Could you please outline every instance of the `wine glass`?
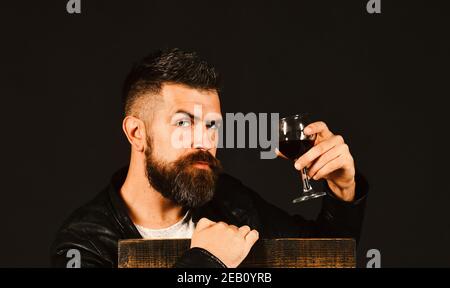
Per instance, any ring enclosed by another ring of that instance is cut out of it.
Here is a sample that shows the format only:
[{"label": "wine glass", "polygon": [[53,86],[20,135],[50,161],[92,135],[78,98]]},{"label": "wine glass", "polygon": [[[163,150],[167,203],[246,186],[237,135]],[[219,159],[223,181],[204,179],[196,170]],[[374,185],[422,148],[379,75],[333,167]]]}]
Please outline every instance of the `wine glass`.
[{"label": "wine glass", "polygon": [[[282,118],[280,119],[279,126],[279,151],[285,156],[291,160],[295,161],[314,146],[314,142],[316,138],[316,134],[308,136],[304,134],[304,128],[311,123],[308,113],[302,113]],[[326,192],[319,192],[314,190],[310,184],[310,180],[307,174],[307,169],[305,166],[301,171],[303,189],[301,193],[301,196],[293,200],[293,203],[296,203],[320,197],[326,195]]]}]

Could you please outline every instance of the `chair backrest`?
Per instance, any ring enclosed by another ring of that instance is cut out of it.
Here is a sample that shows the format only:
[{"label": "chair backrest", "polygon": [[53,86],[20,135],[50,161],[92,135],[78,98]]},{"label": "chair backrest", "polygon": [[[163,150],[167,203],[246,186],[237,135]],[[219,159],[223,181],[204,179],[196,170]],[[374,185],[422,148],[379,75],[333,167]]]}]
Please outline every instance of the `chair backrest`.
[{"label": "chair backrest", "polygon": [[[313,268],[317,267],[326,268],[351,268],[356,266],[356,255],[355,242],[353,239],[341,238],[285,238],[283,239],[261,239],[255,244],[247,257],[239,267],[266,268]],[[119,268],[171,268],[176,261],[190,246],[190,239],[171,239],[161,240],[130,239],[119,241],[119,254],[118,264]]]}]

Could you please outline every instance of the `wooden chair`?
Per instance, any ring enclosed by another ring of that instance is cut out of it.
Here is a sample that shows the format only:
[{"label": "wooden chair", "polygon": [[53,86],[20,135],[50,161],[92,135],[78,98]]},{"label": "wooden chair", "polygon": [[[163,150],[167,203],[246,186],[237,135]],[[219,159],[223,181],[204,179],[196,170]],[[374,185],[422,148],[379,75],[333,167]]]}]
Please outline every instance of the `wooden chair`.
[{"label": "wooden chair", "polygon": [[[241,264],[238,268],[332,268],[354,268],[356,265],[356,254],[355,243],[354,239],[338,238],[286,238],[284,239],[261,239],[255,243],[246,259]],[[190,246],[190,239],[151,240],[137,239],[119,241],[119,255],[118,264],[119,268],[170,268],[176,261]]]}]

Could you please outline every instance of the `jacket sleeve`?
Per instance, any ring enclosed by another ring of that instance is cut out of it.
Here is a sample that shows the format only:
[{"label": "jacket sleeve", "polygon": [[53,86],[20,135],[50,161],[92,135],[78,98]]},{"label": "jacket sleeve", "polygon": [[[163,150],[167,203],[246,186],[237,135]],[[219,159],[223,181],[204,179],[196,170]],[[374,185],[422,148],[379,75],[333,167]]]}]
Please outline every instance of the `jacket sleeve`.
[{"label": "jacket sleeve", "polygon": [[[68,229],[63,229],[58,234],[51,248],[51,266],[57,268],[117,268],[117,264],[114,260],[114,255],[105,255],[99,247],[100,243],[96,245],[92,240],[88,240],[94,238],[79,236],[83,233],[77,230],[78,234]],[[201,248],[196,247],[188,250],[181,256],[173,266],[173,268],[227,268],[225,264],[219,259],[208,251]]]},{"label": "jacket sleeve", "polygon": [[202,248],[194,247],[185,252],[177,261],[173,267],[174,268],[227,268],[225,264],[219,259],[208,251]]},{"label": "jacket sleeve", "polygon": [[322,208],[318,216],[315,220],[307,220],[303,217],[299,215],[292,216],[275,206],[267,202],[255,193],[253,199],[260,223],[259,228],[265,238],[307,237],[344,238],[353,238],[358,242],[361,230],[368,190],[368,184],[364,177],[358,172],[355,176],[356,185],[355,198],[353,202],[346,202],[336,198],[330,188],[326,184],[327,195],[323,197]]},{"label": "jacket sleeve", "polygon": [[[112,268],[116,267],[116,264],[109,261],[97,250],[95,244],[88,240],[80,239],[74,235],[66,235],[58,238],[65,238],[65,240],[60,242],[56,241],[52,247],[51,252],[51,266],[57,268]],[[174,265],[173,268],[227,268],[223,262],[208,251],[204,249],[196,247],[188,250],[180,257]]]},{"label": "jacket sleeve", "polygon": [[341,237],[354,238],[358,242],[359,240],[363,221],[366,202],[369,187],[365,178],[358,172],[357,172],[355,176],[356,187],[354,200],[351,202],[346,202],[335,197],[328,185],[324,185],[327,191],[327,195],[324,197],[321,211],[316,219],[315,224],[317,231],[315,231],[318,236],[327,237]]},{"label": "jacket sleeve", "polygon": [[57,268],[111,268],[116,267],[115,263],[111,261],[97,249],[96,245],[90,240],[79,236],[75,233],[68,231],[60,231],[58,234],[56,239],[52,245],[50,253],[51,266]]}]

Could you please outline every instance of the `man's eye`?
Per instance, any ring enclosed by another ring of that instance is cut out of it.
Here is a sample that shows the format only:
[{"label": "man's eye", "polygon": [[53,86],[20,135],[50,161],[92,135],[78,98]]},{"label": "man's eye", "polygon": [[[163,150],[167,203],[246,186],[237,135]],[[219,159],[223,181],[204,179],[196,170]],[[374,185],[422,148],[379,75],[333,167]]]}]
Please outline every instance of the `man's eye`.
[{"label": "man's eye", "polygon": [[188,120],[180,120],[176,122],[176,126],[181,127],[189,127],[190,125],[190,121]]},{"label": "man's eye", "polygon": [[216,121],[212,121],[210,122],[206,125],[208,129],[219,129],[220,125],[220,123]]}]

